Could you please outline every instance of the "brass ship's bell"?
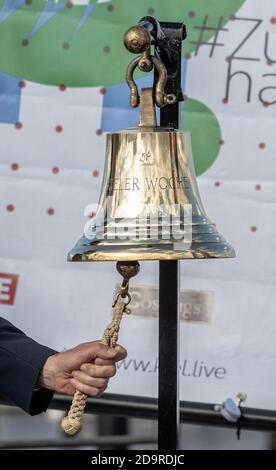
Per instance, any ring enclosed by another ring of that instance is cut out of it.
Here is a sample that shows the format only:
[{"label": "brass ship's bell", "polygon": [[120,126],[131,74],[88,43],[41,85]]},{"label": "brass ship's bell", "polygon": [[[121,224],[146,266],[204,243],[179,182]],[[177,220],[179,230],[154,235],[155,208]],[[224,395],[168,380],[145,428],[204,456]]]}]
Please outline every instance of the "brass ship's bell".
[{"label": "brass ship's bell", "polygon": [[228,258],[236,256],[234,250],[226,241],[206,215],[200,197],[192,158],[190,134],[178,130],[156,126],[152,94],[153,90],[150,88],[142,90],[140,100],[141,114],[139,128],[107,134],[106,161],[101,193],[95,218],[91,219],[85,234],[68,254],[68,261],[95,261],[114,260],[118,261],[191,259],[196,258]]},{"label": "brass ship's bell", "polygon": [[[164,89],[167,78],[167,71],[161,60],[151,55],[149,47],[150,41],[144,29],[139,27],[130,28],[125,37],[125,46],[133,52],[145,51],[128,65],[126,79],[130,89],[130,105],[136,108],[140,103],[140,122],[138,128],[107,134],[106,157],[102,187],[96,215],[86,226],[84,235],[68,255],[68,261],[102,261],[106,260],[127,261],[152,260],[169,260],[203,258],[228,258],[236,256],[234,250],[226,241],[206,215],[199,194],[192,157],[190,134],[172,128],[158,127],[156,123],[154,103],[160,107],[175,103],[176,99],[175,95],[166,95]],[[154,65],[160,76],[154,88],[143,89],[139,98],[138,90],[133,78],[133,73],[137,65],[141,70],[150,71]],[[141,50],[137,51],[137,44],[142,44]]]}]

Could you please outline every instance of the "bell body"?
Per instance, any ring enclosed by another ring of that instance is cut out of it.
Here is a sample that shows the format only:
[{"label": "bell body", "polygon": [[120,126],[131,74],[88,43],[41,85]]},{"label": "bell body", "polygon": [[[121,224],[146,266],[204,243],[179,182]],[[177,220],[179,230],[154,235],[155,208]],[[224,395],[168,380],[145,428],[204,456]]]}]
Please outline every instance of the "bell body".
[{"label": "bell body", "polygon": [[138,128],[108,134],[105,168],[97,214],[86,226],[85,234],[68,254],[68,261],[139,260],[163,260],[205,258],[226,258],[235,256],[234,250],[218,232],[206,215],[200,197],[196,180],[192,156],[190,134],[169,128],[142,126]]}]

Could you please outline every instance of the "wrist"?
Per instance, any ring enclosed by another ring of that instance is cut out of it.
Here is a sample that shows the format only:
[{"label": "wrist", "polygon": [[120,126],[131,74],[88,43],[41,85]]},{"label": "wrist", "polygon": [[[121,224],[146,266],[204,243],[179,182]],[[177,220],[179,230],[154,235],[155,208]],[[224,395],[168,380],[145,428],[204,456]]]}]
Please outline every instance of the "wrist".
[{"label": "wrist", "polygon": [[39,376],[38,383],[39,387],[41,387],[46,388],[51,390],[55,390],[55,386],[57,371],[57,357],[60,353],[56,353],[56,354],[49,356],[46,361],[41,371]]}]

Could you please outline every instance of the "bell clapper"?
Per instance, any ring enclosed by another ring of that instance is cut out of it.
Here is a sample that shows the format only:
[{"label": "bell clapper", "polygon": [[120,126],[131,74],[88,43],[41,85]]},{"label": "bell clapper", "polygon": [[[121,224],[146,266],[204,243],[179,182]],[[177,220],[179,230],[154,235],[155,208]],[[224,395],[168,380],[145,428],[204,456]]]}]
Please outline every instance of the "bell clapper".
[{"label": "bell clapper", "polygon": [[121,288],[117,294],[112,306],[114,308],[118,302],[120,298],[123,299],[127,299],[126,302],[122,302],[124,305],[124,312],[129,315],[132,311],[127,307],[131,301],[131,296],[129,292],[129,279],[133,277],[138,274],[140,270],[140,266],[138,261],[127,261],[125,262],[117,262],[116,268],[119,273],[123,276],[123,280]]}]

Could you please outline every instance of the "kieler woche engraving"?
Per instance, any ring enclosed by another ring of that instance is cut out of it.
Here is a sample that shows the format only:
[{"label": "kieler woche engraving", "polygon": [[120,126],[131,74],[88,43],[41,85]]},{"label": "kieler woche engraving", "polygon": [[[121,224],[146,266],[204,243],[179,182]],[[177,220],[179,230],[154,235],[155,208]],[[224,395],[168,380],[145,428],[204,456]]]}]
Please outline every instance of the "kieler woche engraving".
[{"label": "kieler woche engraving", "polygon": [[148,177],[140,178],[136,177],[132,178],[128,177],[124,178],[117,177],[109,179],[108,187],[108,191],[138,191],[142,190],[155,191],[165,191],[172,190],[189,189],[189,182],[187,177],[168,177],[163,176],[159,177]]}]

